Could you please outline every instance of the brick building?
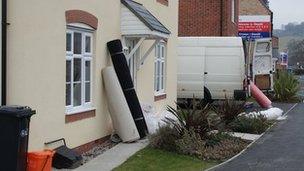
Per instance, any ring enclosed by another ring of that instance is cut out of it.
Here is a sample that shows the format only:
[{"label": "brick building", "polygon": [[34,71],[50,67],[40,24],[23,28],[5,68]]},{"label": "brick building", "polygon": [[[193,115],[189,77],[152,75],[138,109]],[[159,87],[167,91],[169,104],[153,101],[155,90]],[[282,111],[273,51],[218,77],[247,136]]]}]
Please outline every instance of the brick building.
[{"label": "brick building", "polygon": [[269,15],[271,18],[271,34],[272,36],[273,22],[273,13],[270,9],[268,3],[268,1],[264,0],[239,0],[239,16],[257,16],[261,15],[262,16]]},{"label": "brick building", "polygon": [[272,12],[267,4],[264,0],[239,0],[239,5],[240,9],[239,11],[240,15],[271,15],[272,13]]},{"label": "brick building", "polygon": [[270,36],[272,37],[273,52],[273,56],[274,58],[278,58],[279,56],[279,38],[275,36],[272,35],[273,29],[273,13],[269,7],[269,3],[268,0],[239,0],[239,8],[240,6],[239,12],[239,16],[241,19],[241,16],[263,16],[267,15],[270,16],[271,20]]},{"label": "brick building", "polygon": [[239,0],[179,0],[179,36],[238,36],[238,24],[239,4]]}]

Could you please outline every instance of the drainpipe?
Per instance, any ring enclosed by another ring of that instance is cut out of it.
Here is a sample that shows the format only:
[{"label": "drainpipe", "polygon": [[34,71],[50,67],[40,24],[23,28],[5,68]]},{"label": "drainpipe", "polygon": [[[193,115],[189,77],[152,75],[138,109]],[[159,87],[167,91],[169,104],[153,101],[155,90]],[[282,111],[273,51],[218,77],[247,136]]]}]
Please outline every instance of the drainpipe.
[{"label": "drainpipe", "polygon": [[223,10],[224,0],[221,0],[220,4],[221,2],[220,7],[221,5],[220,10],[220,36],[223,36],[223,14],[224,8]]},{"label": "drainpipe", "polygon": [[1,25],[2,29],[2,43],[1,66],[2,70],[1,71],[1,85],[2,89],[1,90],[1,105],[6,105],[7,87],[6,85],[7,81],[7,24],[8,26],[7,19],[7,0],[2,0],[2,21]]},{"label": "drainpipe", "polygon": [[271,37],[273,37],[273,12],[271,12]]}]

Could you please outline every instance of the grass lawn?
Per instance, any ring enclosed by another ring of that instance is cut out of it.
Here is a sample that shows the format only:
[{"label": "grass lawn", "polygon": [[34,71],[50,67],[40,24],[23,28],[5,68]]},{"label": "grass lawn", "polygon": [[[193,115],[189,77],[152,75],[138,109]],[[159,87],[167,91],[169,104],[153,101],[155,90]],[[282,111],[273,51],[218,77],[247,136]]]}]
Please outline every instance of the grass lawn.
[{"label": "grass lawn", "polygon": [[127,161],[117,168],[114,169],[114,171],[143,171],[141,170],[150,171],[185,171],[183,170],[190,171],[201,171],[211,167],[219,163],[215,162],[206,162],[193,157],[178,154],[164,151],[151,148],[148,147],[138,152],[128,159]]}]

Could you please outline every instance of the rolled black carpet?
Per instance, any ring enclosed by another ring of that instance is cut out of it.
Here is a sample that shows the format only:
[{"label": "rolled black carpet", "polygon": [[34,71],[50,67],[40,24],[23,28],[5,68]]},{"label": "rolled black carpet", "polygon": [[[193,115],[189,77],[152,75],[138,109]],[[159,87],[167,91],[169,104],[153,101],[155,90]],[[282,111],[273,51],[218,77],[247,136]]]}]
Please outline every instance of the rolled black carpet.
[{"label": "rolled black carpet", "polygon": [[130,89],[134,87],[134,86],[131,75],[130,74],[129,68],[124,54],[120,53],[121,54],[115,54],[114,57],[112,55],[113,66],[114,64],[115,71],[119,80],[120,84],[123,90],[124,89]]},{"label": "rolled black carpet", "polygon": [[127,61],[122,51],[122,46],[121,41],[117,39],[109,42],[107,44],[108,49],[110,53],[114,68],[125,96],[127,102],[136,126],[138,131],[141,138],[145,137],[147,134],[148,130],[142,110],[136,93],[128,65],[127,66]]},{"label": "rolled black carpet", "polygon": [[118,53],[122,53],[123,47],[120,40],[118,39],[114,40],[113,40],[107,43],[107,46],[109,51],[111,55],[111,56]]},{"label": "rolled black carpet", "polygon": [[141,112],[142,114],[142,112],[141,108],[136,107],[141,105],[140,104],[140,103],[137,97],[136,91],[134,89],[130,89],[128,90],[124,90],[123,92],[125,97],[129,97],[127,98],[126,99],[127,103],[130,109],[131,113],[134,113],[133,118],[134,116],[134,120],[135,119],[142,117]]},{"label": "rolled black carpet", "polygon": [[[136,126],[140,128],[145,128],[143,129],[147,130],[147,128],[144,116],[142,114],[142,109],[137,107],[140,106],[140,103],[137,97],[136,92],[133,87],[133,89],[124,90],[124,94],[126,98],[127,102],[127,103],[132,114],[132,116],[135,122]],[[139,131],[138,129],[140,136],[144,136],[146,135],[147,131]]]}]

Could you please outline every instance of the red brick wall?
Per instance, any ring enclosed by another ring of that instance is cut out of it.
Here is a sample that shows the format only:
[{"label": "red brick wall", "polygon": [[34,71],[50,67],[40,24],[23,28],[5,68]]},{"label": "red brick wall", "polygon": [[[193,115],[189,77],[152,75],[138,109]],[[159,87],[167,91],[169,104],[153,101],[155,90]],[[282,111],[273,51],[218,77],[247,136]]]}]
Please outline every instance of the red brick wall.
[{"label": "red brick wall", "polygon": [[260,1],[262,0],[239,0],[240,2],[240,15],[271,15],[271,11]]},{"label": "red brick wall", "polygon": [[66,11],[66,21],[68,24],[71,23],[81,23],[86,24],[90,26],[95,29],[97,29],[98,25],[98,18],[93,15],[87,12],[80,10],[68,10],[70,11]]},{"label": "red brick wall", "polygon": [[104,137],[88,143],[82,145],[75,148],[74,149],[78,154],[82,154],[87,152],[95,147],[100,145],[104,143],[108,140],[110,139],[110,135],[105,137]]},{"label": "red brick wall", "polygon": [[222,27],[223,32],[223,36],[238,36],[238,28],[239,4],[239,0],[235,0],[235,14],[234,12],[235,18],[234,16],[235,21],[233,23],[232,20],[232,16],[231,18],[232,12],[231,5],[232,1],[231,3],[232,0],[223,0],[225,1],[223,9],[223,29]]},{"label": "red brick wall", "polygon": [[237,34],[238,11],[239,7],[239,0],[234,0],[236,1],[235,8],[236,9],[235,14],[235,24],[231,20],[231,0],[179,0],[179,36],[236,36]]}]

